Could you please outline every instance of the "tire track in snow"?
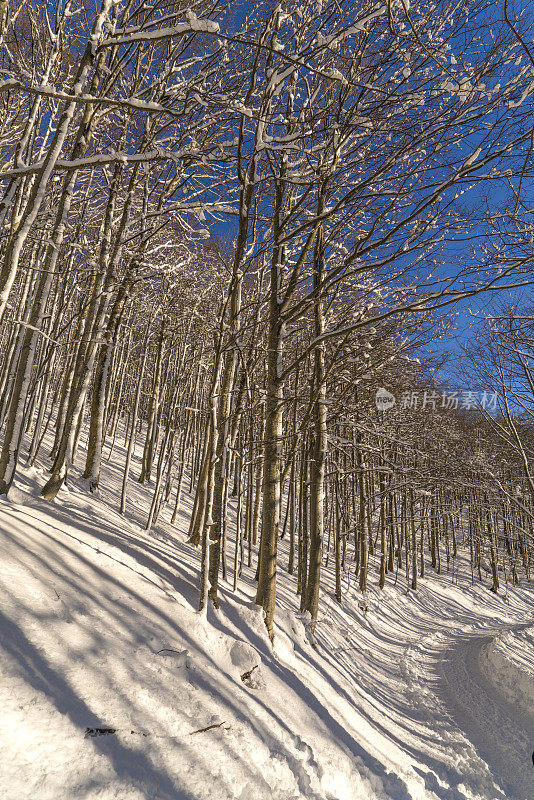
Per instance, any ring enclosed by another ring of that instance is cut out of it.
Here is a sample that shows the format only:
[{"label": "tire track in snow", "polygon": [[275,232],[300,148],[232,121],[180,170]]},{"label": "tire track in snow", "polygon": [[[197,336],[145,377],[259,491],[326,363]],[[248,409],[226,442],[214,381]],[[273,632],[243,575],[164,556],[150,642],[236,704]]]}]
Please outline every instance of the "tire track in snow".
[{"label": "tire track in snow", "polygon": [[[459,639],[444,652],[440,670],[442,682],[442,696],[456,722],[488,765],[496,782],[504,791],[507,800],[532,800],[534,796],[534,766],[532,760],[532,753],[534,749],[534,709],[520,709],[511,705],[483,668],[481,662],[488,648],[492,646],[497,636],[495,631],[482,635],[470,636]],[[503,627],[499,633],[524,630],[533,624]],[[517,668],[510,665],[510,675]]]}]

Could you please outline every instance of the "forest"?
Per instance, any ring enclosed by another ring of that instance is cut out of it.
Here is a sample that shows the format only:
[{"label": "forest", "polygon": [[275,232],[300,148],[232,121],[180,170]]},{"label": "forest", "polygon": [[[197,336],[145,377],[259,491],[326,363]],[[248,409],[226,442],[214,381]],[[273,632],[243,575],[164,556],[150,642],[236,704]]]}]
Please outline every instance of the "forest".
[{"label": "forest", "polygon": [[[0,0],[0,497],[6,507],[60,508],[73,491],[88,507],[104,501],[119,530],[135,521],[148,549],[164,532],[192,552],[192,605],[204,624],[246,591],[274,648],[288,608],[302,620],[311,649],[320,647],[321,597],[343,606],[353,598],[362,623],[393,589],[413,601],[431,580],[477,592],[479,608],[515,591],[527,593],[520,619],[527,624],[534,563],[534,344],[532,180],[534,173],[534,8],[518,0],[261,0],[247,3],[168,0]],[[459,797],[526,797],[510,794],[453,795]],[[427,785],[426,799],[448,797]],[[324,797],[301,787],[299,797]],[[142,797],[183,797],[170,791]]]}]

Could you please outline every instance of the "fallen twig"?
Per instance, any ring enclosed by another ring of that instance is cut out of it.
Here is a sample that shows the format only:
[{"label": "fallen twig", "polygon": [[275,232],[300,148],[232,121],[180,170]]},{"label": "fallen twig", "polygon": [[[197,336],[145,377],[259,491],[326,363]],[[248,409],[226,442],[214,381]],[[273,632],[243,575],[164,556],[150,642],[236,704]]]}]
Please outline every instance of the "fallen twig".
[{"label": "fallen twig", "polygon": [[190,732],[189,735],[193,735],[199,733],[208,731],[212,729],[218,728],[224,725],[225,724],[224,720],[223,722],[217,723],[212,724],[206,727],[193,731]]},{"label": "fallen twig", "polygon": [[[125,728],[99,727],[86,727],[84,738],[93,738],[108,735],[114,735],[118,733],[129,733],[135,735],[146,737],[169,739],[181,739],[185,734],[175,736],[160,734],[153,734],[146,732],[138,731]],[[223,722],[215,723],[197,730],[190,731],[188,735],[192,735],[204,732],[221,727],[227,723]],[[229,730],[230,726],[224,729]]]},{"label": "fallen twig", "polygon": [[256,668],[257,669],[259,665],[255,665],[249,670],[245,672],[241,675],[241,680],[244,682],[250,678],[250,677]]}]

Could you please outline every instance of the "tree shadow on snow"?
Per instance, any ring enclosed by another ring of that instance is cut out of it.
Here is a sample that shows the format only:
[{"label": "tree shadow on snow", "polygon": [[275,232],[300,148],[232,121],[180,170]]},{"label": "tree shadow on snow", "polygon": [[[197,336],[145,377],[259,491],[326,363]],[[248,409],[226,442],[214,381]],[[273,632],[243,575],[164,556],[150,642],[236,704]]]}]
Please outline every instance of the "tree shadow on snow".
[{"label": "tree shadow on snow", "polygon": [[[26,637],[20,628],[0,612],[0,646],[16,663],[20,672],[28,684],[51,700],[59,714],[64,714],[78,730],[82,740],[86,726],[96,727],[102,725],[102,721],[94,713],[73,691],[67,682],[53,670],[44,658]],[[109,759],[118,778],[133,783],[139,783],[144,787],[152,785],[157,792],[158,800],[195,800],[194,796],[175,783],[170,776],[157,769],[147,756],[138,747],[127,748],[117,737],[97,737],[85,741],[85,746],[93,748]],[[93,785],[83,787],[88,791],[103,788],[95,782]],[[48,731],[42,731],[43,738],[48,738]]]}]

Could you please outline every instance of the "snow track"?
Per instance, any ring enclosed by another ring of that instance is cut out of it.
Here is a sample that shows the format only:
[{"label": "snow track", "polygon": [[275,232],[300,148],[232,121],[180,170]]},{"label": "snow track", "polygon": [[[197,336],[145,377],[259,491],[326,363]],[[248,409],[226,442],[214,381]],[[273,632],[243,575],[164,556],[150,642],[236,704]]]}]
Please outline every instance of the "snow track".
[{"label": "snow track", "polygon": [[[442,697],[457,723],[489,766],[495,780],[502,789],[501,797],[511,800],[532,800],[534,796],[534,767],[532,761],[532,754],[534,747],[534,706],[509,702],[515,686],[525,684],[530,698],[534,697],[534,671],[529,675],[524,666],[520,666],[500,655],[499,662],[505,669],[495,670],[495,650],[501,642],[502,630],[497,636],[494,632],[483,635],[469,635],[460,638],[445,651],[440,667],[442,679]],[[505,631],[519,634],[528,631],[529,625],[508,626]],[[534,670],[534,650],[530,664]]]}]

